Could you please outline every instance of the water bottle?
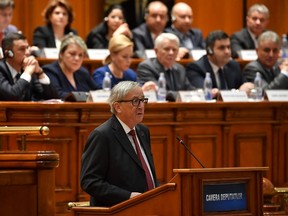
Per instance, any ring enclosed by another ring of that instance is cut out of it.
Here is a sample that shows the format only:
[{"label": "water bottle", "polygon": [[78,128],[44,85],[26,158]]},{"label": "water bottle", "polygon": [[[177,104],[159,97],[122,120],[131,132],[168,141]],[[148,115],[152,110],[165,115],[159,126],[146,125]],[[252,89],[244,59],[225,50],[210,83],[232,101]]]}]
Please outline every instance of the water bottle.
[{"label": "water bottle", "polygon": [[110,91],[111,89],[111,81],[110,74],[109,72],[105,72],[105,76],[102,83],[102,89],[105,91]]},{"label": "water bottle", "polygon": [[212,100],[212,81],[210,75],[209,71],[208,73],[207,71],[206,74],[204,81],[203,88],[206,101],[207,100]]},{"label": "water bottle", "polygon": [[254,80],[255,97],[255,100],[262,100],[263,95],[262,82],[262,78],[260,72],[258,72],[257,71],[256,76]]},{"label": "water bottle", "polygon": [[166,80],[164,74],[164,72],[162,72],[161,71],[160,76],[158,80],[158,84],[157,99],[159,101],[166,101],[166,92],[167,94],[166,87]]},{"label": "water bottle", "polygon": [[282,53],[282,58],[288,58],[288,46],[287,35],[285,34],[283,34],[282,37],[281,49]]}]

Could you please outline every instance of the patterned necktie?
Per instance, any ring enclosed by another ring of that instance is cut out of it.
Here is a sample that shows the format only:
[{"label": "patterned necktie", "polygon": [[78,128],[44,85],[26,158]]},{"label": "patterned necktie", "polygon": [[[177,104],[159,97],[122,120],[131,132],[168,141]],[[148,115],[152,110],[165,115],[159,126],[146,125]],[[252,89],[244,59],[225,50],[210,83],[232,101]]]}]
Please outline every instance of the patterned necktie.
[{"label": "patterned necktie", "polygon": [[144,169],[146,177],[147,187],[148,185],[148,190],[150,190],[154,188],[154,186],[152,178],[147,165],[142,154],[141,149],[140,151],[140,146],[137,140],[135,130],[131,130],[128,134],[132,136],[133,141],[135,145],[137,154],[140,161],[141,161],[142,167]]}]

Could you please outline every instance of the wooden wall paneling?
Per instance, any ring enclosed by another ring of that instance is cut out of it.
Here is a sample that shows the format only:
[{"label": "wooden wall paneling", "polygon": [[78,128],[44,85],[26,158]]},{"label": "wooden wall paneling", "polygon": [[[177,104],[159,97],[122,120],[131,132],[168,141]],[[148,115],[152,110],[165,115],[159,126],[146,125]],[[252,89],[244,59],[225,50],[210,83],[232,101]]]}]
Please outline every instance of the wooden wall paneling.
[{"label": "wooden wall paneling", "polygon": [[[212,126],[206,125],[204,126],[199,126],[195,127],[195,126],[186,127],[185,134],[186,143],[194,154],[202,163],[206,168],[213,167],[219,167],[223,166],[221,162],[221,159],[223,155],[222,152],[223,145],[222,138],[222,133],[221,129],[218,125]],[[185,163],[185,168],[201,168],[201,165],[194,159],[192,155],[190,155],[188,151],[181,146],[184,152],[186,164]]]},{"label": "wooden wall paneling", "polygon": [[267,6],[270,12],[270,21],[268,25],[268,29],[275,31],[281,37],[282,34],[284,33],[288,33],[288,24],[287,26],[288,20],[288,12],[287,14],[288,8],[288,1],[284,0],[272,0],[274,1],[266,0],[247,0],[247,8],[256,3],[261,3]]},{"label": "wooden wall paneling", "polygon": [[184,2],[192,7],[194,16],[194,20],[192,24],[192,27],[198,28],[202,30],[205,38],[209,32],[219,29],[224,30],[228,34],[230,34],[241,29],[243,25],[242,20],[242,15],[243,7],[242,0],[232,0],[234,1],[226,0],[177,0],[174,2]]}]

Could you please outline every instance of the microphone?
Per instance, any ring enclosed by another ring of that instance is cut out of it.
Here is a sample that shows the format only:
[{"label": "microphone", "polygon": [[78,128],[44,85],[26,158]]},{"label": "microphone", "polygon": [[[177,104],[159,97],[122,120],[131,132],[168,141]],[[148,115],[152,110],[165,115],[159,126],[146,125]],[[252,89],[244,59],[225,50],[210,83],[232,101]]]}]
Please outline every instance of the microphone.
[{"label": "microphone", "polygon": [[185,143],[182,139],[177,136],[178,137],[176,137],[180,144],[182,144],[185,148],[193,157],[201,166],[202,168],[206,168],[205,167],[202,163],[193,153],[190,149]]}]

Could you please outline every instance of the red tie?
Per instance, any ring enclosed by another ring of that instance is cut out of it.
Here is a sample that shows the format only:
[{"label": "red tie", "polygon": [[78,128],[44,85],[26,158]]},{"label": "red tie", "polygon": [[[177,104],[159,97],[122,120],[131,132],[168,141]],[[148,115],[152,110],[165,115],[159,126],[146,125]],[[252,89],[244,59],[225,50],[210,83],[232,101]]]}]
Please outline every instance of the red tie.
[{"label": "red tie", "polygon": [[0,46],[2,46],[2,42],[3,38],[4,35],[2,31],[0,31]]},{"label": "red tie", "polygon": [[147,165],[144,159],[141,151],[140,148],[139,144],[137,140],[135,130],[131,130],[128,134],[132,136],[136,149],[137,154],[141,162],[143,168],[145,172],[147,185],[148,186],[148,190],[150,190],[154,188],[153,181],[151,176]]}]

